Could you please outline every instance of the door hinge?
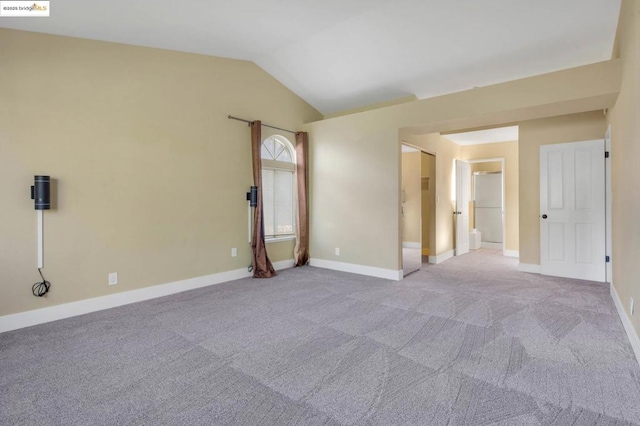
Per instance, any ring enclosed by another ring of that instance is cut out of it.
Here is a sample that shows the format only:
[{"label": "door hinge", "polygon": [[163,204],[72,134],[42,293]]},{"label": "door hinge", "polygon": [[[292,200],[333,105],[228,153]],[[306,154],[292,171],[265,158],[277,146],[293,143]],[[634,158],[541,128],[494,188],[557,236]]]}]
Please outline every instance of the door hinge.
[{"label": "door hinge", "polygon": [[605,262],[608,263],[610,262],[610,256],[605,256]]},{"label": "door hinge", "polygon": [[605,158],[609,158],[610,157],[610,153],[609,151],[605,151]]}]

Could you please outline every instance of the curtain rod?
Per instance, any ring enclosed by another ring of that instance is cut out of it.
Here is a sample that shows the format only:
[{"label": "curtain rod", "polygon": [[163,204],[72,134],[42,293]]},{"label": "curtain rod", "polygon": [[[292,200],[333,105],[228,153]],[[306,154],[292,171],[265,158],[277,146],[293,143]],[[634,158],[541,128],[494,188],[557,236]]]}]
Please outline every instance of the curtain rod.
[{"label": "curtain rod", "polygon": [[[261,123],[262,126],[270,128],[287,132],[294,134],[298,133],[297,132],[282,128],[270,125],[263,123]],[[249,125],[253,122],[250,120],[248,120],[228,115],[228,119],[231,119],[248,123]]]}]

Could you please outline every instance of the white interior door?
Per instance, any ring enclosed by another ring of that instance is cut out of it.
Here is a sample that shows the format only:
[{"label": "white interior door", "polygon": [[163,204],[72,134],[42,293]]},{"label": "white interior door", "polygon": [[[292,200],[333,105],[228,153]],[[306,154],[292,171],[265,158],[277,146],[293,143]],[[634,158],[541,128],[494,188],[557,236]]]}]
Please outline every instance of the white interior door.
[{"label": "white interior door", "polygon": [[456,219],[456,246],[455,255],[458,256],[469,252],[469,213],[470,183],[470,167],[469,163],[460,160],[456,160],[456,211],[454,212]]},{"label": "white interior door", "polygon": [[605,203],[604,140],[590,141],[540,146],[540,237],[541,251],[540,268],[542,274],[604,282],[605,278]]}]

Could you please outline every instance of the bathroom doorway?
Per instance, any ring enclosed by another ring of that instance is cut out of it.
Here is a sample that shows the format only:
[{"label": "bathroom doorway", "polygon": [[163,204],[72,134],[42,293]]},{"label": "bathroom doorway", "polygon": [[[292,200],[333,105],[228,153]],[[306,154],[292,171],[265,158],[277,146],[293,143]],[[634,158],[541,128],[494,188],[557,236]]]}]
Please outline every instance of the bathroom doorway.
[{"label": "bathroom doorway", "polygon": [[505,242],[505,227],[504,208],[505,204],[504,193],[504,160],[499,158],[494,160],[481,160],[471,161],[471,199],[469,209],[470,213],[470,249],[491,249],[503,251]]}]

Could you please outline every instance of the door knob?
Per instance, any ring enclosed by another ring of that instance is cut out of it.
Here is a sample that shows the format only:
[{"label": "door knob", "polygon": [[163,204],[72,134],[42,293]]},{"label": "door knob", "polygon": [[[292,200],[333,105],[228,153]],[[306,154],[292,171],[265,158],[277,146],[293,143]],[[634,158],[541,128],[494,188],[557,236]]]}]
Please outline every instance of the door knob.
[{"label": "door knob", "polygon": [[548,216],[545,214],[543,214],[542,217],[542,219],[547,219]]}]

